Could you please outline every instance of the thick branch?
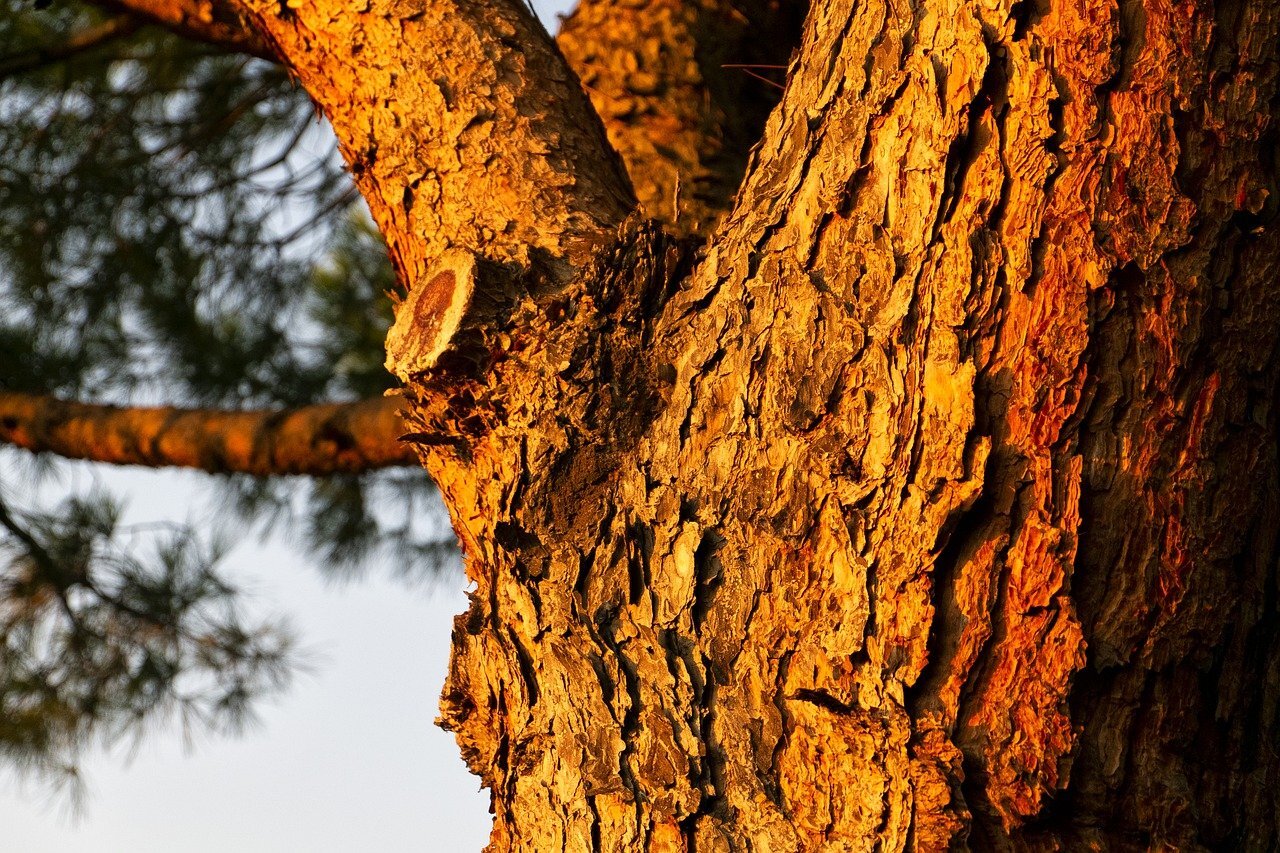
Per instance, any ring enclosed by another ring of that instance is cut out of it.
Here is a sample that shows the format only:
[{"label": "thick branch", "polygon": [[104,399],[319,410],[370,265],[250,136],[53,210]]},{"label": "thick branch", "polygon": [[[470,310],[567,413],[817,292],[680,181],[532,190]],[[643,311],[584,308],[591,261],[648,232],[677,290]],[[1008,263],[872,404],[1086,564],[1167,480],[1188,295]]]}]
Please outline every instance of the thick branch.
[{"label": "thick branch", "polygon": [[792,49],[798,45],[801,25],[809,4],[803,0],[660,0],[638,3],[633,0],[584,0],[564,23],[557,40],[569,64],[576,70],[605,125],[610,141],[625,161],[645,214],[680,233],[708,233],[730,204],[743,175],[750,148],[759,140],[766,118],[778,100]]},{"label": "thick branch", "polygon": [[376,468],[414,464],[414,454],[398,437],[405,431],[398,414],[399,400],[380,397],[349,404],[325,404],[280,411],[221,411],[169,408],[125,408],[69,402],[46,396],[0,392],[0,441],[36,452],[51,452],[65,457],[117,464],[198,468],[213,473],[246,473],[256,475],[355,473]]},{"label": "thick branch", "polygon": [[331,121],[345,157],[388,244],[403,281],[411,287],[446,249],[458,248],[499,261],[582,261],[636,206],[627,178],[578,82],[539,22],[516,0],[480,3],[433,0],[373,0],[363,8],[322,0],[290,8],[271,0],[244,0],[256,24]]},{"label": "thick branch", "polygon": [[[728,207],[745,168],[746,159],[780,93],[780,82],[808,5],[804,0],[730,2],[723,0],[629,3],[624,0],[584,0],[566,21],[557,41],[567,63],[579,76],[615,147],[623,159],[646,215],[681,233],[707,233]],[[188,37],[277,61],[277,51],[225,0],[93,0],[104,8],[125,9]],[[450,69],[451,91],[463,88]]]},{"label": "thick branch", "polygon": [[244,53],[270,60],[277,59],[270,43],[248,25],[240,8],[229,0],[88,0],[93,4],[106,10],[134,15],[150,23],[161,26],[187,38],[210,44],[236,52]]}]

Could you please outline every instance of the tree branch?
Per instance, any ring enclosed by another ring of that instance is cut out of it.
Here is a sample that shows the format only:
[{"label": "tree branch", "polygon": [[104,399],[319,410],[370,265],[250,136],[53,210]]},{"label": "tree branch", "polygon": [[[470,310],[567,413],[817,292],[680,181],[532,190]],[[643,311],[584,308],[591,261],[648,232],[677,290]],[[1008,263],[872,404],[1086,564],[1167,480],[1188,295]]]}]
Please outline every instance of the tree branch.
[{"label": "tree branch", "polygon": [[[607,131],[608,139],[624,160],[645,214],[679,233],[707,233],[728,207],[744,172],[747,155],[760,136],[765,119],[778,99],[779,89],[750,69],[769,68],[781,79],[809,3],[802,0],[691,1],[671,0],[636,4],[613,0],[584,0],[565,22],[556,42],[570,68],[578,74]],[[232,0],[90,0],[103,8],[125,9],[182,35],[279,62],[278,48],[255,30]],[[449,68],[450,90],[459,91],[462,85]]]},{"label": "tree branch", "polygon": [[330,119],[348,164],[387,242],[402,281],[411,287],[447,249],[457,248],[494,260],[530,266],[540,259],[563,274],[566,262],[585,261],[636,205],[622,165],[608,143],[599,119],[548,34],[519,0],[477,3],[454,0],[373,0],[361,7],[324,0],[288,7],[273,0],[243,0],[255,24]]},{"label": "tree branch", "polygon": [[256,475],[355,473],[376,468],[416,464],[412,449],[398,438],[405,430],[398,414],[399,399],[377,398],[346,404],[325,404],[278,411],[226,411],[168,408],[126,408],[70,402],[47,396],[0,392],[0,441],[36,452],[50,452],[69,458],[153,467],[190,467],[214,473],[245,473]]},{"label": "tree branch", "polygon": [[[609,140],[625,161],[645,214],[679,233],[708,233],[730,204],[745,170],[748,153],[760,137],[767,116],[777,102],[791,52],[799,43],[800,29],[809,4],[804,0],[657,0],[640,3],[627,0],[584,0],[565,21],[556,39],[568,62],[578,73],[607,130]],[[766,67],[776,79],[752,79],[749,70]]]},{"label": "tree branch", "polygon": [[87,0],[92,4],[105,10],[132,15],[152,24],[158,25],[186,38],[214,45],[235,52],[243,53],[274,61],[278,59],[270,43],[249,25],[241,8],[231,0]]}]

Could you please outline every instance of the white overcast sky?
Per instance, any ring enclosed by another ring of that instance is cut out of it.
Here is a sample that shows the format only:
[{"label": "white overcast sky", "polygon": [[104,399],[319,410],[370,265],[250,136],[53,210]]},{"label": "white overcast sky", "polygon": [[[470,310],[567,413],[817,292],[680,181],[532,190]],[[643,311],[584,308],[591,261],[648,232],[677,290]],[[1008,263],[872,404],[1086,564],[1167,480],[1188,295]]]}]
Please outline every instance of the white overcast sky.
[{"label": "white overcast sky", "polygon": [[[153,733],[135,754],[97,754],[85,763],[90,793],[84,815],[71,822],[58,804],[0,774],[0,853],[388,853],[480,850],[489,838],[488,798],[460,760],[453,738],[433,725],[446,666],[452,617],[466,608],[460,568],[428,589],[415,589],[378,575],[356,584],[330,586],[289,546],[247,539],[222,564],[229,574],[253,591],[258,612],[287,614],[318,661],[313,674],[301,676],[284,697],[261,708],[261,725],[238,739],[206,738],[189,750],[176,730]],[[116,469],[98,475],[105,486],[129,503],[126,521],[200,521],[211,502],[196,473]],[[552,31],[569,0],[535,0],[535,6]],[[84,467],[68,482],[66,489],[85,484]]]}]

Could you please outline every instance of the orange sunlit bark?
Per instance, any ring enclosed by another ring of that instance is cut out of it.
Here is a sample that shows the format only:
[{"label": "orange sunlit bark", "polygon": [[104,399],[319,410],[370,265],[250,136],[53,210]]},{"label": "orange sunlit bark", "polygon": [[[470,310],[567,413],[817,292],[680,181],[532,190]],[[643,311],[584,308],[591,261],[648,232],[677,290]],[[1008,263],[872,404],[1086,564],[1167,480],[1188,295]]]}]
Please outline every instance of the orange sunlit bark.
[{"label": "orange sunlit bark", "polygon": [[244,473],[256,475],[353,473],[377,468],[413,464],[414,458],[408,446],[397,439],[405,431],[398,414],[398,398],[376,398],[353,403],[315,405],[289,410],[226,411],[170,408],[126,408],[70,402],[47,396],[0,393],[0,441],[36,452],[51,452],[65,457],[117,464],[187,467],[215,473]]},{"label": "orange sunlit bark", "polygon": [[211,44],[231,50],[273,60],[277,57],[272,45],[256,31],[246,25],[242,9],[238,4],[224,0],[94,0],[94,4],[104,9],[131,14],[191,39]]}]

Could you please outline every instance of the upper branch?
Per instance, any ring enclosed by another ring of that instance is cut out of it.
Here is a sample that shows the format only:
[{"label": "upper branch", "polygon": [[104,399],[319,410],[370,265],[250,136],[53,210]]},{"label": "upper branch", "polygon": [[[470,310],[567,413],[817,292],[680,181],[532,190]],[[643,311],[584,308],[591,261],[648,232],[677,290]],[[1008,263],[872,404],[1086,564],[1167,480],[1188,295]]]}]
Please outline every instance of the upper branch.
[{"label": "upper branch", "polygon": [[577,71],[614,145],[625,162],[646,215],[679,233],[709,233],[731,202],[744,173],[749,150],[759,140],[767,116],[780,98],[787,63],[799,41],[801,26],[809,5],[807,0],[583,0],[564,24],[556,40],[570,65]]},{"label": "upper branch", "polygon": [[322,404],[281,411],[221,411],[169,408],[125,408],[69,402],[46,396],[0,392],[0,441],[36,452],[50,452],[69,458],[153,467],[190,467],[214,473],[244,473],[256,475],[357,473],[375,468],[414,464],[415,458],[409,446],[397,439],[404,432],[395,398],[377,398],[346,404]]},{"label": "upper branch", "polygon": [[518,0],[373,0],[362,7],[326,0],[288,7],[273,0],[243,0],[255,24],[330,119],[345,157],[386,239],[403,281],[411,287],[448,248],[457,248],[501,262],[582,261],[636,206],[630,184],[576,78],[541,25]]},{"label": "upper branch", "polygon": [[241,8],[231,0],[88,0],[95,5],[106,10],[130,14],[194,40],[211,44],[233,51],[248,54],[270,60],[277,59],[270,43],[249,25]]}]

